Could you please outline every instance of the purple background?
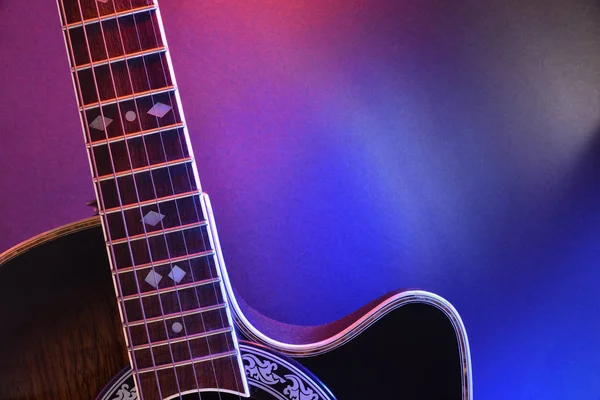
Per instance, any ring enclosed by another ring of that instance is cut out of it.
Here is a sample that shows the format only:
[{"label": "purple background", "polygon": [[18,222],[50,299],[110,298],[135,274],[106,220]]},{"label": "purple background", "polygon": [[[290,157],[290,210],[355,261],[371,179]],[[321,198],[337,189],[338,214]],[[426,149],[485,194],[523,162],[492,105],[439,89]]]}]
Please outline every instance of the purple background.
[{"label": "purple background", "polygon": [[[421,287],[446,297],[461,312],[471,340],[476,398],[487,399],[597,399],[600,392],[600,273],[598,268],[600,219],[600,4],[596,1],[525,0],[483,1],[388,0],[220,1],[162,0],[162,13],[204,189],[211,194],[226,259],[234,284],[249,304],[271,317],[294,323],[322,323],[342,316],[387,291],[402,287]],[[0,0],[0,252],[38,233],[92,214],[84,204],[93,194],[55,1]]]}]

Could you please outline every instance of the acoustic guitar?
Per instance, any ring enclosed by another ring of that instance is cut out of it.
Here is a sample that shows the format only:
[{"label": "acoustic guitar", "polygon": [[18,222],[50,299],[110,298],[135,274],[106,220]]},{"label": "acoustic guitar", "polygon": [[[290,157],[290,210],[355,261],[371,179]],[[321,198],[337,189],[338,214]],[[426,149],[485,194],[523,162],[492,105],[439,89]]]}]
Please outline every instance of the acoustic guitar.
[{"label": "acoustic guitar", "polygon": [[0,399],[222,399],[244,398],[293,400],[318,399],[472,399],[471,363],[467,337],[461,318],[449,302],[434,294],[419,290],[396,291],[374,301],[341,320],[317,327],[293,326],[274,321],[251,309],[235,292],[228,277],[209,198],[202,192],[157,2],[149,0],[57,0],[97,199],[98,216],[47,232],[0,255],[2,320],[0,332]]}]

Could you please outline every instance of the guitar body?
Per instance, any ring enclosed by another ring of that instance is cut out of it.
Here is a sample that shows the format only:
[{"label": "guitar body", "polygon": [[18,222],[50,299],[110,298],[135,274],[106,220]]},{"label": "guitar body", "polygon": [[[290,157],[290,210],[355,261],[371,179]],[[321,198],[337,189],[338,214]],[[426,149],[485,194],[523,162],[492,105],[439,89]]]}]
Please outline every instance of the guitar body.
[{"label": "guitar body", "polygon": [[[470,360],[467,339],[459,317],[448,303],[433,295],[417,291],[393,293],[334,323],[317,327],[294,327],[269,320],[244,305],[229,286],[228,291],[241,342],[240,350],[252,397],[258,399],[472,399]],[[2,328],[0,332],[0,399],[93,399],[102,392],[101,399],[137,399],[132,390],[133,382],[123,336],[101,229],[97,217],[50,231],[0,255],[0,269],[3,277],[0,294]],[[208,400],[211,395],[203,392],[202,398]],[[223,399],[236,396],[221,394]]]}]

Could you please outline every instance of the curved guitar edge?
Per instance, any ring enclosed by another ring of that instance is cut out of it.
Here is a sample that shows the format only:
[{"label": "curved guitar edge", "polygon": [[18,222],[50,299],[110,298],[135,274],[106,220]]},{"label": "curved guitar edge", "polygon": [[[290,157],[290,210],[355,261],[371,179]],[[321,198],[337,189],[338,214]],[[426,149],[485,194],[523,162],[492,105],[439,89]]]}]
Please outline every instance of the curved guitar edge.
[{"label": "curved guitar edge", "polygon": [[[313,375],[304,367],[292,359],[287,358],[276,353],[270,349],[262,345],[241,340],[239,346],[246,376],[251,389],[251,395],[253,399],[286,400],[297,398],[303,398],[319,400],[335,400],[333,394]],[[133,374],[130,367],[126,367],[110,381],[95,400],[133,400],[137,398]],[[215,391],[212,389],[202,390],[202,398],[205,392]],[[237,397],[225,395],[227,399]]]},{"label": "curved guitar edge", "polygon": [[220,244],[210,200],[207,194],[203,193],[201,197],[209,222],[219,264],[219,268],[233,312],[233,317],[238,328],[251,340],[265,345],[291,357],[311,357],[336,349],[354,338],[376,322],[393,311],[403,306],[416,303],[429,305],[441,311],[451,324],[455,332],[460,356],[462,376],[463,400],[472,400],[472,374],[470,350],[466,329],[458,312],[449,301],[438,295],[422,290],[400,290],[386,294],[362,307],[358,310],[336,321],[318,326],[302,326],[287,324],[269,318],[253,309],[236,294],[228,276]]},{"label": "curved guitar edge", "polygon": [[17,244],[1,253],[0,254],[0,266],[6,263],[31,249],[49,242],[56,239],[90,228],[101,226],[101,221],[99,216],[94,216],[85,219],[69,223],[52,229],[38,234],[24,241]]},{"label": "curved guitar edge", "polygon": [[[462,400],[472,400],[472,377],[469,345],[464,325],[457,311],[448,301],[435,294],[419,290],[398,291],[382,296],[342,319],[324,325],[311,327],[290,325],[273,320],[254,310],[239,297],[237,297],[229,280],[219,245],[217,232],[213,229],[212,238],[215,242],[220,271],[232,309],[232,317],[242,334],[252,341],[262,344],[290,357],[310,357],[330,352],[356,337],[372,325],[393,311],[410,304],[425,304],[441,311],[452,327],[456,336],[461,364]],[[0,254],[0,266],[5,264],[32,249],[60,238],[88,229],[101,227],[100,217],[94,217],[72,223],[47,231],[17,245]],[[206,206],[207,214],[212,221],[213,216],[208,197],[203,194],[202,199]]]}]

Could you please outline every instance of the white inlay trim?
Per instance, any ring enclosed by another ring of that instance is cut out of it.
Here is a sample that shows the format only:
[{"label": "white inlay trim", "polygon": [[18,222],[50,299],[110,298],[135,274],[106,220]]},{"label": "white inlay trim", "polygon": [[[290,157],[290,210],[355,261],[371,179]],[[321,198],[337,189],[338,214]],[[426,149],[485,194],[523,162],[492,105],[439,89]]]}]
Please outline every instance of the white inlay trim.
[{"label": "white inlay trim", "polygon": [[165,215],[158,213],[154,211],[149,211],[141,220],[141,222],[154,227],[155,226],[162,221],[162,220],[165,216]]},{"label": "white inlay trim", "polygon": [[177,322],[176,322],[172,324],[172,328],[173,332],[178,333],[180,333],[183,329],[183,325],[181,323]]},{"label": "white inlay trim", "polygon": [[169,112],[169,111],[173,108],[165,104],[158,102],[148,111],[148,114],[161,118]]},{"label": "white inlay trim", "polygon": [[147,275],[145,279],[145,283],[146,281],[147,283],[155,288],[157,288],[158,284],[162,280],[162,276],[154,271],[155,270],[151,270]]},{"label": "white inlay trim", "polygon": [[130,122],[132,122],[136,120],[137,116],[135,112],[133,111],[128,111],[125,115],[126,120]]},{"label": "white inlay trim", "polygon": [[168,277],[175,281],[177,284],[181,281],[186,274],[186,272],[176,265],[172,268],[172,269],[170,273],[169,272]]},{"label": "white inlay trim", "polygon": [[98,115],[89,125],[90,128],[96,129],[102,131],[112,123],[113,119],[106,117],[101,116],[103,115]]},{"label": "white inlay trim", "polygon": [[105,4],[109,1],[107,0],[96,0],[99,2]]}]

